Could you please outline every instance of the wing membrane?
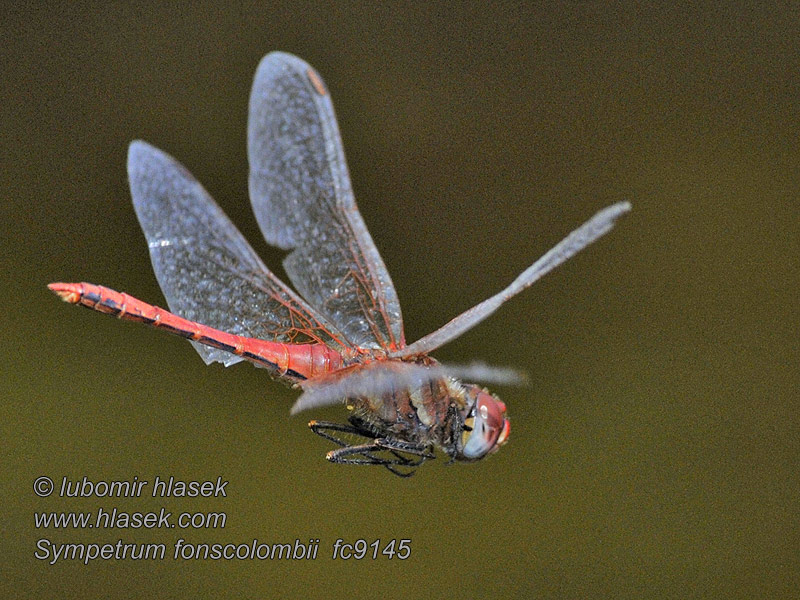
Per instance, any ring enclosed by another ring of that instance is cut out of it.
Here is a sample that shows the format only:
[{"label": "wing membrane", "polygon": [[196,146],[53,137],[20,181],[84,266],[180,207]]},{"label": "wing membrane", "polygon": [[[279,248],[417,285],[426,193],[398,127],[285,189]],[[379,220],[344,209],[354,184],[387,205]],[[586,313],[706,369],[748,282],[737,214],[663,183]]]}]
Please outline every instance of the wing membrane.
[{"label": "wing membrane", "polygon": [[[195,178],[169,155],[142,141],[135,141],[129,146],[128,171],[134,207],[148,243],[153,268],[171,311],[185,318],[237,335],[293,343],[322,342],[338,350],[347,345],[344,337],[268,270],[236,228]],[[206,363],[219,362],[230,365],[243,359],[228,352],[192,343]]]},{"label": "wing membrane", "polygon": [[249,189],[252,205],[263,234],[269,243],[291,251],[283,263],[291,282],[309,304],[336,326],[353,344],[366,348],[398,349],[404,345],[401,310],[391,279],[356,207],[332,103],[320,77],[307,63],[290,54],[273,52],[260,61],[250,97],[248,133],[248,151],[250,167]]},{"label": "wing membrane", "polygon": [[601,210],[588,221],[572,232],[522,273],[505,289],[456,317],[439,329],[397,352],[392,355],[401,357],[427,353],[455,339],[495,312],[503,303],[529,286],[612,229],[617,218],[631,210],[631,205],[627,202],[620,202]]},{"label": "wing membrane", "polygon": [[291,415],[309,409],[340,404],[349,398],[379,398],[400,389],[414,390],[435,379],[450,377],[485,383],[498,383],[506,385],[524,385],[527,381],[527,375],[511,368],[491,366],[479,363],[467,365],[445,364],[426,365],[397,361],[376,361],[358,365],[310,380],[303,381],[299,384],[303,392],[291,409]]}]

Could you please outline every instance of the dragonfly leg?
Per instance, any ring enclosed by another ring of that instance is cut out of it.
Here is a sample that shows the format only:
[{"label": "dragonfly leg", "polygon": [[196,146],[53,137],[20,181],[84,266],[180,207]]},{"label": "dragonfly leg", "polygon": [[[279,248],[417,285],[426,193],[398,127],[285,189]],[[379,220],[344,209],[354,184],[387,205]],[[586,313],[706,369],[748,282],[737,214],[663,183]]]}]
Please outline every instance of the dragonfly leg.
[{"label": "dragonfly leg", "polygon": [[390,461],[381,458],[372,454],[373,452],[382,451],[381,447],[373,443],[348,446],[336,449],[328,452],[326,458],[331,462],[342,464],[383,465]]},{"label": "dragonfly leg", "polygon": [[[327,453],[326,458],[330,461],[339,464],[364,465],[373,465],[384,466],[392,473],[401,477],[411,477],[414,473],[413,468],[424,462],[424,458],[417,461],[410,460],[390,450],[394,458],[382,458],[372,453],[387,450],[376,443],[371,443],[338,448]],[[402,467],[412,469],[408,472],[400,470],[396,467]]]},{"label": "dragonfly leg", "polygon": [[[397,467],[413,469],[435,456],[429,448],[408,442],[386,438],[377,438],[365,425],[358,421],[347,424],[319,421],[311,421],[308,426],[316,434],[342,447],[328,453],[326,457],[329,461],[340,464],[367,465],[377,465],[386,467],[393,474],[403,477],[411,476],[413,472],[400,471]],[[353,444],[347,442],[331,432],[342,433],[361,437],[372,441],[362,444]],[[381,452],[388,452],[392,457],[382,457],[375,454]],[[413,459],[404,455],[412,455]]]},{"label": "dragonfly leg", "polygon": [[[403,452],[420,456],[424,456],[425,460],[436,458],[429,447],[421,445],[390,438],[380,438],[373,432],[368,423],[363,420],[356,415],[351,415],[348,420],[361,436],[372,439],[382,448],[389,451],[401,461],[408,461],[408,459],[398,454],[398,452]],[[347,427],[340,425],[338,427]]]},{"label": "dragonfly leg", "polygon": [[[364,458],[358,458],[354,457],[344,458],[335,451],[328,452],[328,461],[344,464],[355,464],[378,465],[386,466],[389,461],[373,455],[369,451],[383,451],[381,447],[375,444],[353,445],[328,432],[333,431],[363,437],[369,439],[376,439],[368,430],[357,426],[331,422],[319,421],[311,421],[308,426],[315,434],[341,446],[340,450],[345,450],[344,457],[353,454],[361,454]],[[404,460],[401,456],[395,454],[398,460]],[[353,453],[352,448],[359,448]],[[399,473],[394,474],[405,476]]]},{"label": "dragonfly leg", "polygon": [[385,464],[385,468],[393,474],[399,477],[406,478],[413,476],[415,472],[412,467],[411,470],[405,471],[401,471],[391,465]]},{"label": "dragonfly leg", "polygon": [[323,421],[311,420],[308,425],[311,430],[316,434],[343,447],[350,447],[353,445],[346,442],[328,432],[331,431],[349,434],[374,440],[375,436],[370,434],[367,430],[352,425]]},{"label": "dragonfly leg", "polygon": [[394,439],[384,438],[376,438],[375,444],[384,449],[392,451],[393,455],[396,451],[419,456],[421,460],[419,464],[425,460],[434,459],[435,455],[431,451],[430,447]]},{"label": "dragonfly leg", "polygon": [[[408,450],[399,450],[387,448],[381,443],[384,440],[376,440],[376,445],[381,446],[384,450],[388,450],[395,458],[384,462],[383,466],[392,473],[401,477],[409,477],[415,473],[414,469],[420,466],[427,460],[435,458],[433,454],[426,449],[420,449],[419,453]],[[414,454],[417,458],[412,459],[400,454],[400,452],[405,452]],[[396,467],[401,467],[408,470],[401,471]]]}]

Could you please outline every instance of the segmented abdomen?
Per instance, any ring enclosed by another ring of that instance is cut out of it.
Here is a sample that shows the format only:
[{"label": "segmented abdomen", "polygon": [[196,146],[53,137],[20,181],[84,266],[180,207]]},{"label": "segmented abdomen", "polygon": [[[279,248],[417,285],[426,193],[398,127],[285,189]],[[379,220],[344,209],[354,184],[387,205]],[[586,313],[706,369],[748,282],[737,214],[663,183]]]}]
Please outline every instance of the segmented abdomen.
[{"label": "segmented abdomen", "polygon": [[67,303],[78,304],[126,320],[144,323],[190,340],[235,354],[270,370],[273,376],[293,383],[342,369],[343,355],[323,344],[289,344],[240,336],[224,332],[202,324],[185,319],[165,310],[137,299],[127,294],[103,286],[82,282],[78,283],[52,283],[47,286]]}]

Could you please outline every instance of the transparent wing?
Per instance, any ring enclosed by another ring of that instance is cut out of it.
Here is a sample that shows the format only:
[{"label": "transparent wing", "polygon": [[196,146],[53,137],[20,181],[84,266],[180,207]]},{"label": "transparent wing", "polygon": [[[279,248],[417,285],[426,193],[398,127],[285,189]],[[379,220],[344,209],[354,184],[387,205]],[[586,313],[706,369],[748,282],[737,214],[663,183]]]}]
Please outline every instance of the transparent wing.
[{"label": "transparent wing", "polygon": [[524,385],[527,381],[527,375],[511,368],[490,366],[480,363],[465,365],[442,364],[426,365],[396,361],[385,361],[381,360],[361,365],[356,365],[324,376],[304,381],[299,384],[303,392],[291,409],[291,414],[314,408],[339,404],[350,398],[367,397],[376,398],[399,389],[415,389],[432,380],[447,377],[452,377],[466,380],[509,385]]},{"label": "transparent wing", "polygon": [[257,70],[250,98],[248,133],[248,151],[250,168],[249,187],[252,205],[263,234],[269,243],[291,251],[283,263],[289,278],[305,300],[337,327],[353,344],[366,348],[398,349],[404,346],[401,310],[392,282],[355,203],[332,103],[320,77],[307,63],[290,54],[274,52],[264,57]]},{"label": "transparent wing", "polygon": [[[185,318],[237,335],[293,343],[322,342],[338,350],[348,345],[344,336],[318,315],[268,270],[235,227],[200,184],[187,170],[169,155],[142,141],[133,141],[129,147],[128,172],[134,207],[147,240],[154,270],[171,311]],[[227,352],[194,343],[195,347],[206,363],[219,362],[230,365],[243,359]]]},{"label": "transparent wing", "polygon": [[399,351],[392,353],[392,356],[401,357],[427,353],[458,337],[495,312],[503,303],[529,286],[556,267],[612,229],[617,218],[631,210],[631,205],[627,202],[621,202],[605,208],[597,213],[589,220],[571,233],[521,274],[505,289],[456,317],[439,329]]}]

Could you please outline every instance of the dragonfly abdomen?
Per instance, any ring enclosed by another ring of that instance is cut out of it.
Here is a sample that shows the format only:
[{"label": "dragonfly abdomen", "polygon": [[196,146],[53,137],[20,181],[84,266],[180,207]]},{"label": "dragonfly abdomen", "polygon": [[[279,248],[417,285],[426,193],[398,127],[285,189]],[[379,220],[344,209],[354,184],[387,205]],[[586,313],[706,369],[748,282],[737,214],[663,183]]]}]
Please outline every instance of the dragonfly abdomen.
[{"label": "dragonfly abdomen", "polygon": [[66,302],[79,305],[126,320],[144,323],[190,340],[234,354],[266,368],[276,377],[296,382],[340,369],[342,365],[342,355],[323,344],[290,344],[230,334],[184,318],[128,295],[103,286],[82,282],[78,283],[51,283],[48,287]]}]

